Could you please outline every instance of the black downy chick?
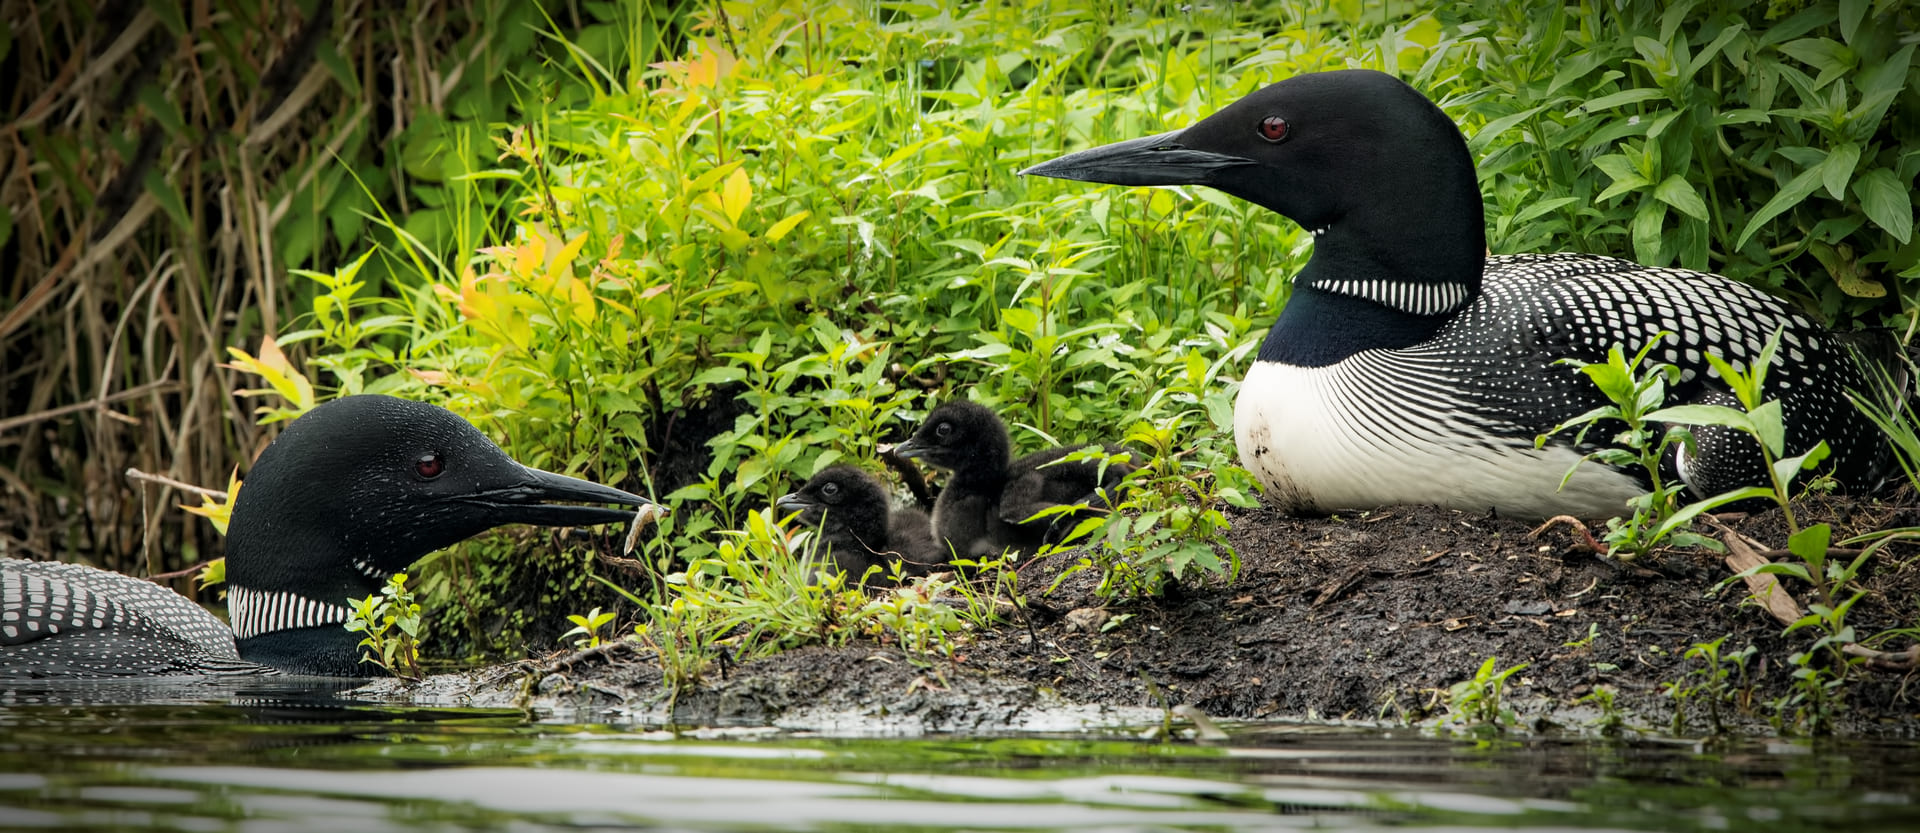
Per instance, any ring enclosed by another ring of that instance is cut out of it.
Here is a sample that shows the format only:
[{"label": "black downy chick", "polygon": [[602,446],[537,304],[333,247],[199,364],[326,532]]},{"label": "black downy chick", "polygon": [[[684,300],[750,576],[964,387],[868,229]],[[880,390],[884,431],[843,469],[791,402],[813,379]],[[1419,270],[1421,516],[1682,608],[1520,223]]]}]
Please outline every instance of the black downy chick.
[{"label": "black downy chick", "polygon": [[378,594],[388,578],[427,554],[495,527],[515,523],[549,526],[595,525],[635,518],[635,511],[557,501],[658,508],[649,500],[622,490],[525,467],[463,419],[441,407],[384,396],[350,396],[320,405],[288,426],[257,459],[234,502],[226,550],[231,628],[185,597],[143,579],[73,564],[0,559],[0,677],[84,677],[223,673],[283,673],[368,677],[382,672],[360,661],[359,635],[344,630],[348,599]]},{"label": "black downy chick", "polygon": [[[1110,501],[1117,500],[1121,481],[1133,468],[1116,460],[1102,468],[1100,459],[1059,462],[1083,446],[1065,446],[1039,451],[1012,461],[1009,432],[999,416],[984,406],[966,401],[952,401],[937,407],[909,440],[892,448],[896,455],[919,460],[952,473],[935,504],[932,519],[935,538],[957,558],[976,559],[995,556],[1008,548],[1028,552],[1048,543],[1057,543],[1082,520],[1110,507]],[[1084,503],[1088,508],[1038,519],[1033,516],[1047,509]],[[1112,445],[1103,448],[1111,456],[1125,451]]]},{"label": "black downy chick", "polygon": [[829,553],[836,567],[854,582],[861,582],[872,568],[878,568],[877,578],[891,575],[890,562],[901,561],[904,574],[924,574],[945,561],[944,553],[934,545],[928,515],[917,508],[893,508],[882,483],[856,467],[842,464],[828,467],[813,476],[801,488],[778,499],[774,507],[782,513],[797,512],[799,523],[817,530],[819,546]]}]

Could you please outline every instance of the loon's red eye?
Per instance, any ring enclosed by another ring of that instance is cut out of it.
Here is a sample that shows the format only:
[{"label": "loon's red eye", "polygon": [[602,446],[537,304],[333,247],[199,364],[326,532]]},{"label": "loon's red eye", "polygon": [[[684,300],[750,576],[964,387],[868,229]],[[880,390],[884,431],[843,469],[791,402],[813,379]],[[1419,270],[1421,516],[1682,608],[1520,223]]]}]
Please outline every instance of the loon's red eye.
[{"label": "loon's red eye", "polygon": [[1290,129],[1286,120],[1278,116],[1267,116],[1261,120],[1258,126],[1259,134],[1268,142],[1277,143],[1283,141],[1289,136]]},{"label": "loon's red eye", "polygon": [[443,458],[437,453],[429,453],[420,457],[415,463],[416,472],[421,478],[432,479],[441,475],[445,468]]}]

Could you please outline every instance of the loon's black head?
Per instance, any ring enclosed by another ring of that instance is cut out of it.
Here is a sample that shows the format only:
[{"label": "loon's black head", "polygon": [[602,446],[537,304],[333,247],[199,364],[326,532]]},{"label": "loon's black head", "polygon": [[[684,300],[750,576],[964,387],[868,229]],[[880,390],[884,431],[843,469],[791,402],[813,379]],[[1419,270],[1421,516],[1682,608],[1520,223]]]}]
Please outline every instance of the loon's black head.
[{"label": "loon's black head", "polygon": [[[1023,170],[1022,174],[1123,185],[1205,185],[1250,201],[1290,218],[1316,235],[1315,252],[1300,280],[1365,297],[1410,312],[1434,314],[1459,310],[1477,289],[1485,254],[1484,213],[1470,154],[1456,125],[1421,93],[1390,75],[1370,70],[1343,70],[1294,77],[1257,90],[1186,129],[1075,152]],[[1368,293],[1366,287],[1338,283],[1385,279],[1417,284],[1459,286],[1464,290],[1433,290],[1428,298],[1412,291]]]},{"label": "loon's black head", "polygon": [[[322,404],[293,422],[256,460],[235,501],[227,541],[227,574],[232,602],[243,596],[255,600],[245,623],[237,606],[232,617],[243,658],[286,668],[285,651],[262,654],[261,644],[307,615],[289,594],[321,604],[344,605],[347,599],[377,593],[387,578],[423,556],[497,526],[519,523],[547,526],[593,525],[630,519],[634,511],[555,502],[566,501],[639,507],[652,502],[625,491],[522,466],[461,417],[437,406],[378,395],[350,396]],[[337,635],[351,648],[355,638],[337,626],[330,626],[325,636]],[[330,671],[303,666],[295,670],[356,674],[355,668]]]},{"label": "loon's black head", "polygon": [[799,512],[798,519],[803,525],[820,528],[823,535],[835,540],[850,535],[874,550],[885,547],[890,502],[883,487],[867,473],[851,465],[832,465],[816,474],[797,490],[778,499],[774,505],[780,512]]},{"label": "loon's black head", "polygon": [[969,401],[955,400],[936,407],[912,437],[894,447],[893,452],[900,457],[922,460],[928,464],[952,472],[957,481],[996,481],[1004,479],[1011,457],[1011,442],[1004,422],[991,409]]}]

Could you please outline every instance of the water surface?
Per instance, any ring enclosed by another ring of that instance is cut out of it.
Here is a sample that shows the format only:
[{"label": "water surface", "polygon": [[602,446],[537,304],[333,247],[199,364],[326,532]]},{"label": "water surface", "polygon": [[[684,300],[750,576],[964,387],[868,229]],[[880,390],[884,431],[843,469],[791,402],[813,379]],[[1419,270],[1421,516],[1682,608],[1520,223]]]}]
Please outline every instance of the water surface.
[{"label": "water surface", "polygon": [[513,711],[393,708],[287,682],[195,683],[183,685],[116,684],[81,687],[0,684],[0,828],[66,830],[333,831],[828,830],[1243,831],[1296,829],[1766,831],[1920,829],[1920,750],[1911,742],[1617,742],[1571,738],[1478,741],[1399,731],[1276,724],[1232,726],[1229,742],[1153,742],[1133,736],[833,737],[747,728],[673,732],[531,722]]}]

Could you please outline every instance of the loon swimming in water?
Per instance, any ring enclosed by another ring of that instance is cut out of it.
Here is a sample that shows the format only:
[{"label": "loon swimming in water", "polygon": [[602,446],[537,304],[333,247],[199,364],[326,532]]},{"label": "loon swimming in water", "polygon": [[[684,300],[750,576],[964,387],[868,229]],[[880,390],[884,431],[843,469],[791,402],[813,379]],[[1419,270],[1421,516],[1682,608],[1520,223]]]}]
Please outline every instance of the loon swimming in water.
[{"label": "loon swimming in water", "polygon": [[[1848,391],[1874,391],[1849,349],[1849,340],[1820,326],[1771,296],[1721,276],[1585,254],[1486,255],[1483,206],[1471,157],[1458,127],[1421,93],[1389,75],[1365,69],[1296,76],[1258,90],[1183,130],[1089,149],[1044,162],[1020,173],[1117,185],[1205,185],[1273,210],[1311,231],[1314,249],[1237,395],[1235,433],[1241,463],[1264,482],[1269,499],[1288,511],[1320,512],[1395,504],[1430,504],[1523,517],[1617,515],[1648,483],[1626,471],[1596,464],[1581,465],[1562,489],[1561,479],[1583,452],[1562,435],[1536,451],[1535,437],[1606,402],[1587,378],[1556,360],[1602,361],[1616,343],[1630,353],[1660,337],[1649,359],[1678,366],[1682,381],[1668,390],[1668,402],[1732,401],[1704,356],[1713,353],[1744,369],[1778,328],[1784,332],[1765,393],[1783,403],[1790,456],[1828,440],[1830,470],[1845,487],[1872,488],[1888,463],[1883,435],[1847,401]],[[1743,436],[1699,431],[1700,446],[1670,463],[1698,497],[1768,481],[1755,446]],[[1890,336],[1874,348],[1892,353]]]},{"label": "loon swimming in water", "polygon": [[360,662],[359,635],[344,630],[348,599],[378,594],[388,578],[427,554],[498,526],[515,523],[549,526],[591,525],[631,519],[635,511],[555,502],[564,501],[644,507],[652,502],[621,490],[522,466],[462,418],[439,407],[385,396],[349,396],[320,405],[288,426],[258,458],[233,505],[226,550],[230,629],[208,611],[169,589],[132,576],[71,564],[0,558],[0,677],[84,677],[220,673],[284,673],[367,677],[381,672]]}]

